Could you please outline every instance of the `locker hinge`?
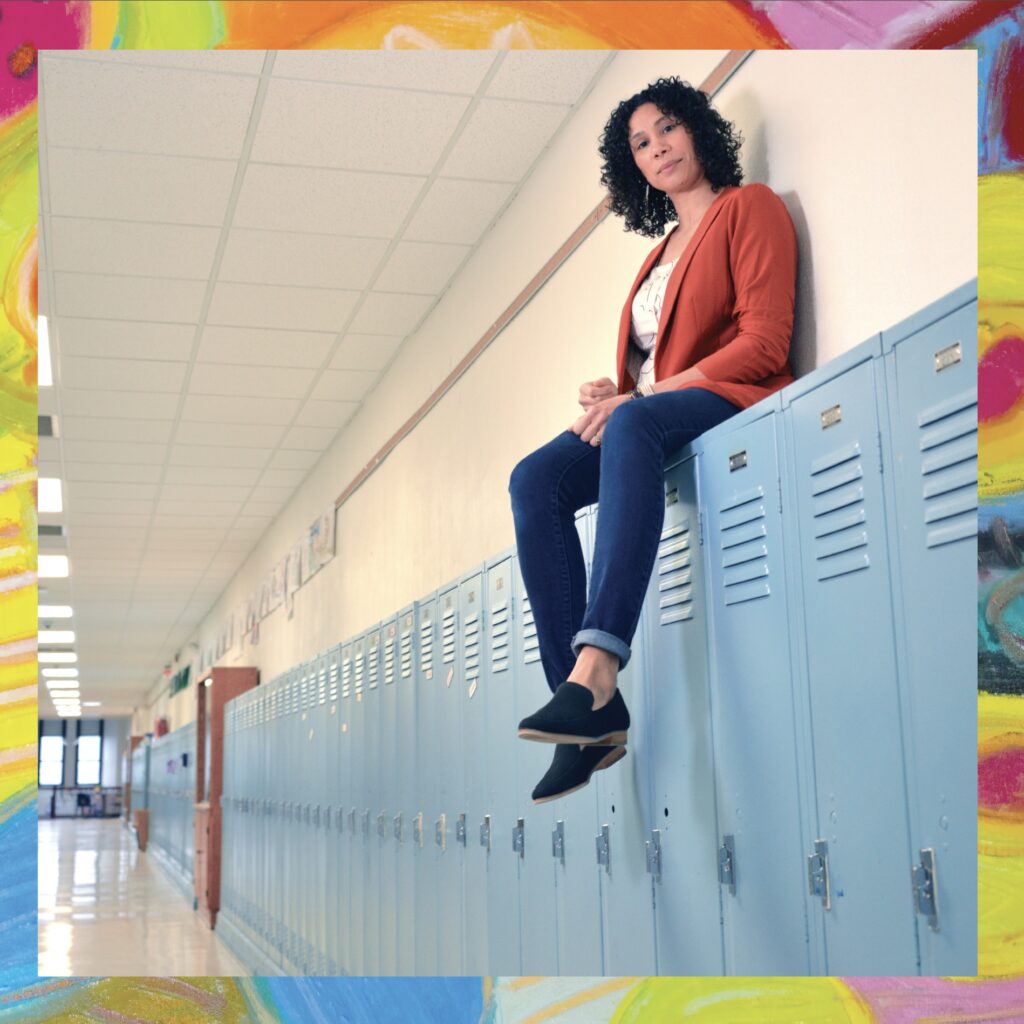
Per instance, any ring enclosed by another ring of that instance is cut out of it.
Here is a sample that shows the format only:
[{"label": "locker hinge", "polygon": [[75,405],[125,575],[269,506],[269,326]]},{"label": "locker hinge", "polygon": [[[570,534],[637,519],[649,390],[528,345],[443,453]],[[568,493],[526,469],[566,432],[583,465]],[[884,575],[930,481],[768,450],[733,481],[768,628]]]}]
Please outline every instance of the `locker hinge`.
[{"label": "locker hinge", "polygon": [[565,866],[565,847],[564,820],[558,820],[552,832],[552,856],[559,860],[563,867]]},{"label": "locker hinge", "polygon": [[704,513],[702,508],[699,508],[697,520],[698,522],[698,545],[703,547],[704,541]]},{"label": "locker hinge", "polygon": [[939,910],[938,903],[937,870],[937,861],[934,849],[925,848],[920,850],[920,864],[912,866],[912,881],[916,911],[927,918],[930,928],[936,932],[940,931],[938,919]]},{"label": "locker hinge", "polygon": [[718,852],[718,875],[720,884],[729,886],[730,892],[735,895],[735,859],[734,836],[730,835],[725,835]]},{"label": "locker hinge", "polygon": [[466,848],[467,842],[466,814],[460,813],[456,822],[456,842]]},{"label": "locker hinge", "polygon": [[776,486],[777,492],[777,505],[779,513],[781,514],[783,509],[783,499],[782,492],[781,477],[777,476]]},{"label": "locker hinge", "polygon": [[652,875],[655,882],[661,882],[661,850],[660,831],[654,828],[651,832],[651,838],[645,843],[646,851],[646,871]]},{"label": "locker hinge", "polygon": [[435,823],[435,844],[440,847],[443,852],[446,848],[446,825],[445,814],[442,813],[438,820]]},{"label": "locker hinge", "polygon": [[414,842],[419,848],[423,849],[423,815],[420,811],[413,820],[413,836]]},{"label": "locker hinge", "polygon": [[525,858],[525,824],[523,818],[518,818],[517,823],[513,830],[513,851],[517,853],[521,858]]},{"label": "locker hinge", "polygon": [[480,827],[480,845],[490,852],[491,846],[491,815],[485,815]]},{"label": "locker hinge", "polygon": [[393,833],[394,837],[400,844],[403,842],[402,827],[402,814],[401,812],[393,817]]},{"label": "locker hinge", "polygon": [[828,845],[826,840],[819,839],[815,841],[815,853],[807,857],[808,867],[809,891],[812,896],[818,897],[822,900],[823,908],[827,911],[831,909],[831,898],[828,853]]},{"label": "locker hinge", "polygon": [[881,434],[879,430],[876,434],[876,441],[879,473],[884,472],[883,457],[883,447]]},{"label": "locker hinge", "polygon": [[386,825],[385,827],[386,814],[386,810],[381,810],[377,816],[377,834],[382,839],[386,837]]},{"label": "locker hinge", "polygon": [[596,842],[597,864],[605,866],[606,872],[610,874],[610,827],[607,823],[601,826],[601,832],[596,838]]}]

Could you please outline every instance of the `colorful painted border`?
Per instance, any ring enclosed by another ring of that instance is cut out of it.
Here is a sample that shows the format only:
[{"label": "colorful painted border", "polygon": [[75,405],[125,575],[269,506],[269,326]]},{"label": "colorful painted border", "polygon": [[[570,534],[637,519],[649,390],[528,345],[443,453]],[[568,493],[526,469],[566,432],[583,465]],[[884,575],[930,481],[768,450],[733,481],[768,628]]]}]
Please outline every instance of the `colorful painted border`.
[{"label": "colorful painted border", "polygon": [[1009,530],[1024,530],[1024,458],[1019,440],[1024,423],[1024,93],[1024,4],[1002,0],[834,0],[576,0],[572,2],[395,2],[159,0],[0,1],[0,267],[4,267],[0,338],[0,845],[4,866],[0,887],[0,1021],[383,1021],[549,1021],[587,1005],[591,1019],[625,1022],[678,1019],[735,1024],[803,1019],[823,1022],[1024,1021],[1024,695],[1020,649],[1024,622],[1013,604],[1024,585],[1013,572],[979,585],[979,641],[984,693],[979,698],[979,970],[985,979],[452,979],[100,979],[57,981],[36,978],[35,862],[36,396],[36,74],[38,49],[375,48],[385,46],[592,48],[974,48],[979,54],[980,491],[983,529],[998,516]]}]

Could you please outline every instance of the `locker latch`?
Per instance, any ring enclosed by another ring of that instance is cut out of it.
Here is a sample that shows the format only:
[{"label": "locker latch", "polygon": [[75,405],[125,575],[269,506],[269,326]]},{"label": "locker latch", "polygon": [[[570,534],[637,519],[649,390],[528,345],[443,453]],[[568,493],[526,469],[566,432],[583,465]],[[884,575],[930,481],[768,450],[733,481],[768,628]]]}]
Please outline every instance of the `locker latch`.
[{"label": "locker latch", "polygon": [[660,831],[654,828],[651,832],[651,838],[645,843],[646,851],[646,869],[648,873],[652,874],[654,881],[661,882],[661,852]]},{"label": "locker latch", "polygon": [[421,850],[423,846],[423,815],[420,811],[415,817],[413,821],[413,836],[414,842]]},{"label": "locker latch", "polygon": [[731,894],[735,894],[735,858],[734,835],[725,835],[718,852],[718,875],[720,884],[729,886]]},{"label": "locker latch", "polygon": [[480,827],[480,845],[490,852],[491,846],[491,816],[486,814]]},{"label": "locker latch", "polygon": [[395,839],[400,843],[403,841],[402,816],[401,812],[393,817],[393,834]]},{"label": "locker latch", "polygon": [[355,819],[356,817],[356,809],[352,808],[348,813],[349,825],[349,829],[350,833],[354,835],[356,831]]},{"label": "locker latch", "polygon": [[597,864],[605,866],[607,872],[610,874],[610,827],[607,823],[601,826],[601,832],[596,838]]},{"label": "locker latch", "polygon": [[331,823],[332,809],[328,806],[323,809],[324,820],[323,822],[325,831],[329,831],[331,827]]},{"label": "locker latch", "polygon": [[312,804],[307,803],[302,806],[304,807],[302,811],[304,824],[309,825],[311,821]]},{"label": "locker latch", "polygon": [[440,847],[443,852],[446,848],[446,836],[445,838],[446,827],[445,814],[442,813],[438,820],[435,823],[435,839],[436,845]]},{"label": "locker latch", "polygon": [[525,825],[524,818],[517,818],[517,823],[513,831],[513,851],[517,853],[521,858],[525,858]]},{"label": "locker latch", "polygon": [[386,834],[385,819],[386,821],[386,812],[382,809],[377,816],[377,833],[379,838],[385,838]]},{"label": "locker latch", "polygon": [[938,919],[937,862],[934,848],[925,848],[920,850],[920,864],[912,866],[912,883],[914,891],[915,906],[918,913],[927,917],[930,928],[937,933],[940,929]]},{"label": "locker latch", "polygon": [[365,837],[369,835],[369,823],[370,813],[369,809],[365,809],[362,816],[362,831]]},{"label": "locker latch", "polygon": [[315,805],[312,810],[312,822],[315,827],[319,829],[320,823],[320,805]]},{"label": "locker latch", "polygon": [[466,813],[460,813],[456,822],[456,826],[455,830],[457,843],[466,846],[467,842],[466,817]]},{"label": "locker latch", "polygon": [[564,820],[558,820],[552,832],[552,856],[559,860],[563,867],[565,866],[565,845]]},{"label": "locker latch", "polygon": [[344,810],[340,807],[336,809],[335,814],[336,825],[337,829],[340,833],[344,831]]},{"label": "locker latch", "polygon": [[820,839],[815,841],[815,853],[807,857],[808,865],[809,889],[811,896],[820,897],[825,910],[831,910],[831,899],[828,854],[828,845],[826,840]]}]

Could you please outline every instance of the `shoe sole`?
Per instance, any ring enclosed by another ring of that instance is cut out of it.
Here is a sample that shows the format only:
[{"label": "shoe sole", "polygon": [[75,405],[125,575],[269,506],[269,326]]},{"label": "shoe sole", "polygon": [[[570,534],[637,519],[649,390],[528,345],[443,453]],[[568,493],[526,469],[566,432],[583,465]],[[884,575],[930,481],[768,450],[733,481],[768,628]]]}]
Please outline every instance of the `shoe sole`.
[{"label": "shoe sole", "polygon": [[523,739],[541,742],[583,745],[614,746],[623,747],[627,741],[627,732],[623,731],[608,733],[601,737],[593,737],[565,734],[549,733],[532,729],[518,729],[518,737]]},{"label": "shoe sole", "polygon": [[571,788],[550,796],[532,799],[534,804],[541,804],[562,798],[580,790],[589,784],[594,772],[611,767],[626,755],[627,751],[626,746],[617,746],[599,762],[593,768],[585,781]]}]

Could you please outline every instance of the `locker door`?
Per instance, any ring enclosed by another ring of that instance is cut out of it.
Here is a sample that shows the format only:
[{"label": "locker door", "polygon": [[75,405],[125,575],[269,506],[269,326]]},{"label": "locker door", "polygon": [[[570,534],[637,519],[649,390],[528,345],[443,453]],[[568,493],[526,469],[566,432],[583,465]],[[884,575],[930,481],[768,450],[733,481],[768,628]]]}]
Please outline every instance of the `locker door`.
[{"label": "locker door", "polygon": [[461,972],[462,959],[463,887],[463,847],[456,842],[456,826],[459,814],[464,812],[465,774],[461,728],[462,694],[459,645],[458,586],[454,585],[441,590],[438,597],[442,655],[439,720],[441,797],[439,817],[434,824],[434,842],[440,852],[438,862],[439,974],[456,975]]},{"label": "locker door", "polygon": [[819,879],[812,907],[824,920],[829,974],[914,974],[919,968],[909,889],[909,839],[894,648],[893,619],[880,462],[880,437],[876,395],[877,340],[855,349],[797,383],[787,398],[784,420],[791,437],[797,512],[786,545],[800,551],[804,637],[813,736],[818,832],[806,838],[809,874]]},{"label": "locker door", "polygon": [[[717,834],[707,661],[707,623],[695,457],[689,449],[665,470],[665,517],[641,623],[648,657],[635,662],[650,683],[638,691],[647,700],[635,707],[631,733],[647,725],[652,802],[647,816],[635,811],[627,855],[637,859],[643,851],[656,902],[657,973],[668,975],[717,975],[723,972],[717,865]],[[642,799],[642,777],[633,757],[637,805]],[[606,956],[607,973],[633,973]],[[639,860],[632,867],[634,886],[640,881]],[[605,885],[606,899],[611,907],[615,887]],[[646,930],[646,918],[636,925]]]},{"label": "locker door", "polygon": [[[270,874],[268,888],[271,922],[269,928],[270,942],[274,952],[273,961],[283,968],[285,963],[286,934],[285,929],[285,906],[289,896],[285,866],[286,821],[284,812],[287,798],[285,766],[287,755],[285,735],[285,719],[289,677],[285,674],[277,679],[268,693],[269,720],[263,734],[257,737],[251,729],[247,730],[249,743],[247,761],[250,766],[262,765],[261,785],[265,785],[267,796],[270,801],[270,813],[265,819],[265,827],[261,832],[262,843],[270,849]],[[248,873],[251,887],[255,885],[250,857]],[[264,747],[264,756],[258,760],[256,756],[261,740]],[[252,835],[252,843],[258,842],[257,837]]]},{"label": "locker door", "polygon": [[301,870],[300,885],[302,894],[301,919],[301,960],[303,975],[315,974],[313,950],[315,899],[316,846],[312,825],[312,783],[309,777],[310,764],[315,762],[312,748],[315,732],[312,726],[316,694],[316,662],[310,661],[303,666],[302,685],[302,707],[298,742],[300,760],[303,766],[301,778],[297,780],[297,794],[301,808],[298,835]]},{"label": "locker door", "polygon": [[325,747],[323,805],[322,811],[325,879],[324,895],[325,921],[324,935],[327,974],[337,976],[341,971],[337,935],[337,926],[340,883],[339,875],[337,806],[339,801],[338,774],[340,742],[340,699],[341,647],[337,644],[328,651],[327,682],[328,712],[325,723]]},{"label": "locker door", "polygon": [[395,973],[405,976],[416,975],[415,925],[417,848],[413,838],[413,821],[418,809],[416,798],[416,774],[417,740],[416,731],[417,659],[418,650],[415,606],[409,606],[400,612],[398,618],[398,669],[396,687],[396,713],[394,732],[396,740],[394,813],[391,824],[393,842],[396,852],[397,956]]},{"label": "locker door", "polygon": [[792,665],[788,643],[790,604],[786,589],[777,429],[777,399],[738,416],[705,435],[699,462],[701,506],[704,511],[712,718],[718,801],[718,850],[727,860],[721,871],[726,973],[737,975],[804,975],[821,972],[820,950],[812,963],[808,949],[807,882],[800,800],[797,721]]},{"label": "locker door", "polygon": [[313,823],[316,861],[314,900],[314,940],[315,948],[314,967],[317,974],[323,976],[329,973],[327,957],[327,845],[326,812],[328,805],[328,756],[330,707],[328,698],[329,654],[325,652],[317,657],[316,694],[312,727],[314,731],[313,743],[316,755],[314,763]]},{"label": "locker door", "polygon": [[460,688],[463,755],[463,797],[456,821],[455,839],[463,858],[463,957],[460,973],[468,975],[488,974],[487,860],[479,842],[478,823],[482,821],[486,806],[486,699],[489,677],[486,668],[486,631],[488,627],[483,605],[483,572],[476,571],[464,578],[459,587],[459,640],[461,672],[456,676]]},{"label": "locker door", "polygon": [[364,830],[366,725],[366,636],[355,638],[353,646],[353,693],[349,726],[350,744],[350,805],[345,819],[349,835],[351,865],[350,882],[349,949],[349,971],[354,976],[366,975],[366,849],[368,838]]},{"label": "locker door", "polygon": [[924,892],[918,902],[923,974],[930,975],[975,974],[977,953],[977,693],[977,645],[974,630],[977,542],[977,306],[974,283],[953,297],[966,305],[947,301],[918,319],[883,336],[889,395],[893,475],[898,530],[891,533],[899,557],[893,573],[899,595],[897,636],[902,637],[903,717],[911,799],[912,859],[916,866],[934,858],[932,885],[939,897],[933,916]]},{"label": "locker door", "polygon": [[390,619],[381,627],[382,645],[382,669],[378,703],[380,707],[380,739],[375,760],[380,786],[377,804],[376,845],[380,862],[380,974],[387,976],[395,976],[397,968],[397,843],[394,839],[392,819],[397,803],[395,788],[396,762],[398,755],[396,731],[397,712],[398,624],[396,619]]},{"label": "locker door", "polygon": [[[531,798],[532,789],[548,769],[555,750],[554,745],[522,740],[516,737],[516,786],[511,818],[501,821],[501,829],[496,831],[495,846],[498,853],[507,852],[519,860],[521,953],[522,974],[530,976],[559,974],[554,860],[551,854],[552,809],[550,804],[533,805]],[[516,688],[513,733],[520,720],[535,711],[551,697],[541,664],[536,624],[516,560],[515,575],[516,593],[521,595],[522,619],[516,623],[514,644]],[[507,830],[508,839],[500,834]]]},{"label": "locker door", "polygon": [[423,976],[439,975],[439,912],[438,893],[439,851],[435,845],[434,823],[441,815],[440,776],[442,764],[440,741],[443,676],[439,640],[436,596],[430,595],[417,603],[416,626],[419,645],[418,669],[415,680],[417,691],[415,706],[416,718],[416,762],[415,813],[410,827],[415,859],[415,890],[416,974]]},{"label": "locker door", "polygon": [[367,687],[364,712],[366,719],[366,744],[364,748],[364,781],[363,821],[362,826],[365,838],[366,892],[365,931],[365,973],[369,976],[380,976],[381,908],[381,892],[380,877],[381,853],[378,829],[380,807],[381,779],[380,729],[382,673],[381,648],[381,630],[376,626],[367,636]]},{"label": "locker door", "polygon": [[295,782],[297,751],[296,735],[300,684],[300,669],[296,667],[288,671],[285,682],[282,727],[282,737],[284,749],[283,808],[283,878],[284,898],[282,910],[283,922],[283,965],[286,973],[300,973],[297,949],[297,929],[299,892],[295,877],[299,869],[296,847],[296,811]]},{"label": "locker door", "polygon": [[351,928],[354,898],[352,884],[354,840],[351,832],[349,813],[353,804],[352,755],[352,725],[354,698],[354,644],[350,641],[341,645],[341,689],[339,713],[341,719],[337,736],[339,747],[337,774],[338,797],[335,805],[336,846],[340,887],[336,908],[336,940],[341,971],[345,974],[354,974]]},{"label": "locker door", "polygon": [[469,819],[470,854],[476,856],[475,845],[486,861],[488,952],[486,969],[480,973],[515,977],[520,974],[519,888],[518,861],[511,848],[513,809],[516,803],[516,779],[515,764],[519,741],[516,735],[514,662],[513,653],[516,612],[513,591],[513,563],[510,555],[487,566],[485,601],[487,615],[485,664],[487,675],[485,748],[486,803],[482,820]]}]

